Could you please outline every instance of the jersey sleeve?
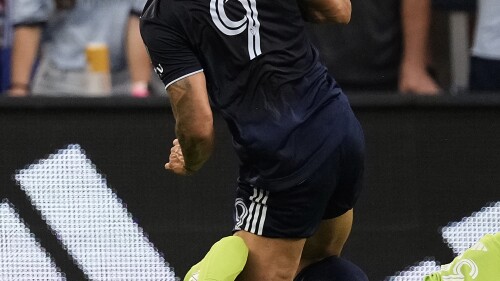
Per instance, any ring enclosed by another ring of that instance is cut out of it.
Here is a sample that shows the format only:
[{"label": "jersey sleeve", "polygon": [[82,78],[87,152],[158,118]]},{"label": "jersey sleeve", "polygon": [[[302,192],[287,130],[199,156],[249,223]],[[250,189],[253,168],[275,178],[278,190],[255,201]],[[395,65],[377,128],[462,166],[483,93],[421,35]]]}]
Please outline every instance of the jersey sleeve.
[{"label": "jersey sleeve", "polygon": [[500,263],[500,232],[494,235],[490,234],[487,234],[477,243],[460,255],[455,258],[450,264],[442,265],[441,270],[425,277],[424,281],[458,280],[467,281],[483,281],[498,280],[498,276],[500,276],[500,267],[498,266]]},{"label": "jersey sleeve", "polygon": [[[165,85],[165,88],[179,80],[199,72],[203,71],[202,67],[189,42],[186,37],[182,32],[181,25],[170,19],[168,23],[158,20],[156,17],[160,16],[158,11],[150,7],[146,6],[141,19],[141,35],[146,46],[155,71]],[[152,14],[148,13],[148,9],[153,9]]]}]

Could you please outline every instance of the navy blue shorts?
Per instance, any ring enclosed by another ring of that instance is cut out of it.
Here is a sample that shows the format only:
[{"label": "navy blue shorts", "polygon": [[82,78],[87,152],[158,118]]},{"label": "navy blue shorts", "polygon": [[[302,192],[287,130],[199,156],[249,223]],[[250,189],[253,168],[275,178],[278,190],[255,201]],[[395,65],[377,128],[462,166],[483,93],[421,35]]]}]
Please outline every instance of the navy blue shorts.
[{"label": "navy blue shorts", "polygon": [[364,168],[364,152],[365,148],[363,132],[359,123],[353,113],[349,112],[352,118],[348,118],[349,122],[349,131],[330,157],[309,177],[297,185],[278,191],[270,191],[239,182],[236,196],[234,217],[235,221],[234,231],[244,230],[259,235],[267,237],[292,238],[306,238],[313,235],[322,220],[338,217],[353,208],[359,196],[362,186],[362,180]]}]

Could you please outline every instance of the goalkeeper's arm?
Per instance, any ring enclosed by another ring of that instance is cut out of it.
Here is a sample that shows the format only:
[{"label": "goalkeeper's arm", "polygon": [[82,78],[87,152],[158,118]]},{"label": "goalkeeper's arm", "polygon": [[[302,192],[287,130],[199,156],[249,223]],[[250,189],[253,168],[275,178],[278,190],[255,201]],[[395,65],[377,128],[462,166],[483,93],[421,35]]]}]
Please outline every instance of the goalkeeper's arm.
[{"label": "goalkeeper's arm", "polygon": [[324,23],[329,22],[346,24],[350,22],[351,17],[351,13],[352,9],[350,0],[296,0],[302,13],[303,19],[310,22],[319,23]]}]

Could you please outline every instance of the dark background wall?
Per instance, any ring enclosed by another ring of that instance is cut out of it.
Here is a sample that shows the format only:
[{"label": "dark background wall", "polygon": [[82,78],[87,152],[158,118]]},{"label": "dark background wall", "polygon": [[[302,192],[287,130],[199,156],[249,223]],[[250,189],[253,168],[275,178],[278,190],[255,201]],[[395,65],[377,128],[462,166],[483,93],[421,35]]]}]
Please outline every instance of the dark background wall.
[{"label": "dark background wall", "polygon": [[[220,237],[229,235],[232,225],[232,202],[238,163],[231,147],[231,140],[223,120],[216,114],[217,147],[214,155],[199,174],[189,177],[179,177],[166,172],[163,166],[168,157],[171,142],[174,137],[174,121],[166,99],[156,98],[141,100],[123,99],[37,99],[21,100],[4,98],[0,100],[0,200],[7,197],[32,231],[70,280],[78,280],[82,275],[26,197],[12,179],[13,172],[70,144],[79,144],[125,204],[137,223],[144,229],[151,241],[181,277]],[[419,98],[390,95],[352,95],[350,101],[364,128],[367,142],[367,162],[365,190],[357,206],[353,231],[344,255],[364,268],[371,280],[381,280],[429,256],[443,262],[451,260],[452,252],[442,240],[439,229],[452,221],[458,221],[491,202],[500,201],[500,98],[492,96]]]}]

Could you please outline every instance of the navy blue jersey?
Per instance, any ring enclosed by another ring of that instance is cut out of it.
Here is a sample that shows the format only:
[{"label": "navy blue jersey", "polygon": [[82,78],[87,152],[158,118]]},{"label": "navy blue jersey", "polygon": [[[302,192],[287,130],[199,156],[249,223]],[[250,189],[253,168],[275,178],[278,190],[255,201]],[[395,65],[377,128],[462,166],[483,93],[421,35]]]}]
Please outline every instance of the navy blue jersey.
[{"label": "navy blue jersey", "polygon": [[340,143],[345,130],[343,120],[345,111],[350,109],[348,103],[337,101],[341,91],[318,59],[318,53],[306,36],[300,11],[295,0],[149,0],[144,9],[141,19],[141,33],[156,71],[167,87],[178,80],[203,70],[206,77],[208,92],[212,105],[220,111],[228,124],[234,140],[234,146],[241,160],[240,181],[263,188],[279,190],[281,186],[297,183],[308,177]]}]

